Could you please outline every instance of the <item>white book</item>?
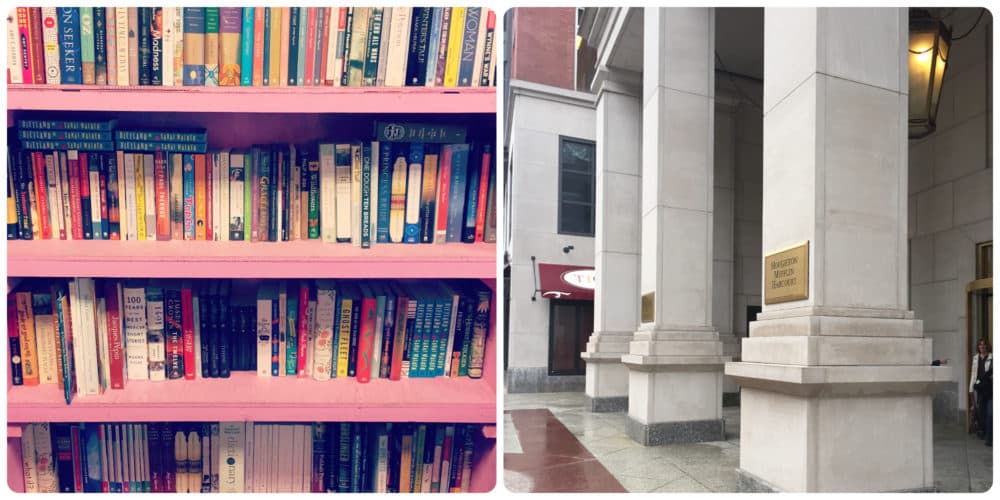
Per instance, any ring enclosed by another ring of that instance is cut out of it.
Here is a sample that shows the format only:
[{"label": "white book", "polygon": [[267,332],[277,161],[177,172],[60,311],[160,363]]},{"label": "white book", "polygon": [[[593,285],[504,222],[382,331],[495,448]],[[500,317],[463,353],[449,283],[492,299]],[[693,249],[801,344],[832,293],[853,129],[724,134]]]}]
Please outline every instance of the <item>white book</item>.
[{"label": "white book", "polygon": [[219,201],[214,203],[218,208],[219,212],[217,217],[214,222],[216,239],[222,241],[229,241],[230,237],[228,224],[230,219],[230,185],[229,178],[231,154],[229,149],[225,149],[219,155],[220,162],[219,169],[219,177],[216,178],[219,185]]},{"label": "white book", "polygon": [[30,428],[26,428],[22,435],[21,442],[21,452],[22,468],[24,480],[24,491],[27,493],[35,493],[39,492],[38,474],[34,431]]},{"label": "white book", "polygon": [[448,334],[444,359],[444,371],[443,376],[448,378],[451,370],[452,354],[454,345],[456,326],[457,315],[460,297],[452,290],[448,288],[448,292],[452,298],[452,304],[451,313],[448,325]]},{"label": "white book", "polygon": [[218,493],[220,490],[219,457],[221,441],[220,434],[220,427],[218,423],[212,423],[210,426],[210,439],[203,441],[202,464],[202,476],[208,475],[209,492]]},{"label": "white book", "polygon": [[404,226],[407,177],[407,170],[408,168],[406,156],[401,154],[396,156],[392,169],[389,230],[389,240],[394,243],[401,243],[403,240]]},{"label": "white book", "polygon": [[172,63],[174,66],[173,72],[174,78],[174,86],[183,86],[183,35],[184,31],[183,14],[183,7],[170,7],[175,11],[174,16],[174,48],[173,53],[174,55]]},{"label": "white book", "polygon": [[303,455],[304,459],[302,491],[305,492],[311,492],[311,475],[313,468],[313,464],[312,460],[313,452],[312,424],[305,424],[301,426],[301,431],[304,437],[304,446]]},{"label": "white book", "polygon": [[60,181],[60,192],[62,203],[62,209],[65,232],[66,240],[73,240],[71,228],[71,206],[70,195],[68,187],[69,178],[68,171],[68,152],[58,152],[59,173]]},{"label": "white book", "polygon": [[117,86],[127,86],[129,83],[129,61],[128,50],[129,42],[128,38],[129,24],[128,7],[115,7],[116,37],[116,48],[117,82]]},{"label": "white book", "polygon": [[[36,339],[37,365],[41,384],[54,384],[58,383],[59,360],[56,353],[57,335],[55,329],[52,296],[48,294],[40,295],[32,294],[32,303],[34,327]],[[47,301],[43,305],[42,301]]]},{"label": "white book", "polygon": [[483,68],[483,58],[485,47],[485,43],[487,27],[487,20],[489,12],[487,8],[482,8],[479,20],[476,47],[473,63],[472,79],[468,86],[473,87],[479,87],[479,84]]},{"label": "white book", "polygon": [[249,421],[245,423],[245,447],[244,451],[245,461],[244,492],[255,492],[253,485],[253,481],[254,471],[253,467],[254,463],[254,430],[255,424]]},{"label": "white book", "polygon": [[322,280],[317,282],[316,321],[316,330],[313,363],[313,379],[320,381],[330,380],[331,370],[333,359],[334,324],[336,300],[336,293],[332,282]]},{"label": "white book", "polygon": [[200,302],[197,294],[193,294],[192,301],[194,340],[195,374],[196,378],[201,378],[202,369],[201,348],[200,311]]},{"label": "white book", "polygon": [[45,84],[61,84],[61,79],[60,55],[59,51],[57,19],[57,7],[41,7],[44,53],[45,75]]},{"label": "white book", "polygon": [[351,144],[351,156],[352,160],[351,167],[351,209],[350,213],[351,219],[352,246],[361,247],[361,192],[363,153],[363,149],[361,144]]},{"label": "white book", "polygon": [[144,154],[142,159],[144,178],[144,185],[145,199],[144,199],[146,223],[146,240],[151,241],[156,241],[156,213],[155,190],[154,157],[152,154]]},{"label": "white book", "polygon": [[[91,219],[90,223],[93,230],[93,239],[96,240],[102,239],[101,224],[100,195],[99,196],[100,176],[99,170],[88,170],[87,172],[91,189],[90,203]],[[89,158],[88,163],[97,159],[95,158]],[[86,220],[83,224],[87,224]]]},{"label": "white book", "polygon": [[138,239],[136,210],[137,208],[137,202],[135,194],[135,170],[134,155],[130,153],[124,154],[119,151],[122,156],[119,159],[124,165],[123,171],[125,184],[124,195],[124,199],[125,217],[122,218],[128,228],[122,228],[123,234],[127,234],[127,239],[133,241]]},{"label": "white book", "polygon": [[412,8],[393,8],[391,24],[392,29],[388,37],[388,49],[386,62],[385,87],[398,87],[403,86],[405,82]]},{"label": "white book", "polygon": [[341,86],[341,81],[343,65],[343,54],[345,42],[345,26],[341,26],[341,14],[346,21],[346,7],[331,7],[329,47],[328,51],[326,80],[331,80],[334,86]]},{"label": "white book", "polygon": [[[380,87],[385,86],[385,76],[387,68],[386,59],[388,55],[388,48],[389,44],[380,42],[379,46],[377,74],[375,86]],[[392,31],[392,20],[393,16],[392,12],[393,8],[389,7],[383,8],[382,25],[382,40],[389,36]]]},{"label": "white book", "polygon": [[276,475],[277,483],[275,487],[275,492],[282,493],[293,492],[292,477],[293,466],[296,462],[294,452],[297,448],[295,446],[295,439],[293,425],[289,424],[282,424],[277,426],[279,431],[278,440],[279,451],[276,456],[277,462]]},{"label": "white book", "polygon": [[308,327],[307,328],[307,352],[305,366],[305,378],[311,378],[313,373],[312,367],[315,359],[315,343],[316,327],[317,323],[316,318],[316,300],[310,300],[307,304]]},{"label": "white book", "polygon": [[165,320],[163,288],[157,284],[152,283],[146,288],[147,324],[147,336],[149,379],[153,381],[162,381],[166,379],[165,368],[166,361],[165,356]]},{"label": "white book", "polygon": [[[420,204],[423,163],[410,163],[408,166],[408,173],[407,188],[405,204],[405,226],[414,225],[419,226],[420,222]],[[419,233],[416,237],[416,241],[419,241]]]},{"label": "white book", "polygon": [[268,456],[269,458],[268,462],[269,466],[268,471],[268,493],[276,493],[279,491],[278,486],[279,464],[280,452],[279,443],[280,425],[273,424],[269,426],[269,439],[270,447]]},{"label": "white book", "polygon": [[102,391],[110,387],[110,352],[109,348],[107,322],[106,299],[100,296],[97,300],[97,327],[96,329],[97,337],[99,376],[99,383]]},{"label": "white book", "polygon": [[334,156],[336,185],[336,192],[335,196],[336,202],[335,214],[336,220],[336,241],[341,242],[347,242],[351,240],[354,226],[351,221],[352,211],[352,190],[353,180],[352,175],[353,157],[350,144],[336,144]]},{"label": "white book", "polygon": [[219,201],[221,199],[221,156],[219,152],[211,153],[211,170],[212,179],[210,187],[212,191],[211,193],[212,199],[211,209],[212,225],[212,241],[220,241],[220,218],[221,214],[220,207],[222,205]]},{"label": "white book", "polygon": [[176,11],[171,7],[166,7],[162,9],[162,30],[161,55],[162,81],[162,86],[174,86],[174,67],[173,62],[175,45],[174,44],[174,18]]},{"label": "white book", "polygon": [[[375,289],[376,301],[376,319],[374,328],[373,351],[372,361],[370,365],[371,370],[369,376],[370,380],[377,380],[379,377],[379,368],[381,361],[382,330],[384,326],[385,302],[387,300],[384,289],[380,287]],[[378,302],[380,297],[382,300],[380,306]]]},{"label": "white book", "polygon": [[148,354],[147,337],[147,317],[145,288],[123,285],[125,327],[124,331],[126,351],[127,379],[132,380],[148,380],[149,376],[147,358]]},{"label": "white book", "polygon": [[245,428],[243,422],[220,422],[219,427],[220,439],[218,469],[220,474],[219,489],[220,493],[242,493],[244,489],[244,440]]},{"label": "white book", "polygon": [[376,244],[378,227],[378,202],[379,198],[378,194],[379,162],[379,141],[371,141],[370,197],[369,208],[370,206],[370,240],[372,245]]},{"label": "white book", "polygon": [[253,442],[254,442],[253,467],[253,474],[251,478],[253,485],[252,493],[261,493],[265,492],[264,488],[265,480],[265,468],[264,463],[266,443],[265,442],[265,424],[255,424]]},{"label": "white book", "polygon": [[229,225],[228,229],[230,233],[229,237],[232,238],[232,233],[237,232],[237,236],[241,235],[245,228],[245,221],[243,221],[244,207],[244,180],[245,176],[244,159],[245,157],[243,153],[235,153],[230,156],[229,174],[228,172],[230,186],[229,189]]},{"label": "white book", "polygon": [[376,476],[375,493],[386,493],[386,489],[388,466],[387,458],[388,450],[388,432],[385,425],[381,425],[379,431],[377,441],[376,471],[375,478]]},{"label": "white book", "polygon": [[79,310],[81,317],[81,329],[82,337],[74,339],[74,351],[82,348],[84,365],[83,377],[78,380],[78,384],[82,385],[86,395],[95,395],[100,393],[98,382],[97,367],[97,346],[95,329],[96,325],[96,313],[94,281],[92,278],[77,278],[79,299]]},{"label": "white book", "polygon": [[35,423],[27,425],[23,430],[24,434],[33,433],[36,461],[37,473],[37,491],[40,493],[58,493],[58,478],[56,474],[51,438],[50,423]]},{"label": "white book", "polygon": [[58,158],[58,152],[53,152],[44,156],[45,160],[46,190],[49,202],[49,217],[52,239],[60,239],[60,234],[63,234],[64,230],[63,220],[61,206],[61,197],[59,191],[59,169],[57,164]]},{"label": "white book", "polygon": [[278,376],[282,377],[286,376],[286,359],[287,337],[288,333],[287,328],[287,294],[285,281],[281,280],[278,285],[278,305],[279,319],[278,326],[279,344],[278,359],[279,363],[278,372]]},{"label": "white book", "polygon": [[325,143],[319,145],[320,165],[320,220],[321,238],[323,242],[332,243],[337,240],[336,197],[338,193],[336,178],[334,144]]},{"label": "white book", "polygon": [[[275,197],[270,201],[275,204],[274,210],[276,214],[275,223],[275,233],[278,241],[282,241],[283,224],[284,190],[280,188],[279,182],[279,188],[275,190]],[[279,156],[275,155],[275,160],[272,166],[272,182],[278,183],[278,179],[284,175],[283,169],[282,165],[284,161],[288,161],[284,152],[279,147],[281,161],[277,161]]]},{"label": "white book", "polygon": [[271,376],[272,356],[272,303],[275,297],[273,291],[270,287],[265,285],[259,289],[257,299],[257,325],[256,329],[257,339],[257,372],[258,376],[267,377]]},{"label": "white book", "polygon": [[496,74],[499,63],[497,58],[498,42],[498,38],[499,34],[495,29],[494,36],[494,40],[492,45],[491,66],[490,71],[492,74],[488,76],[490,80],[491,84],[490,86],[496,86]]},{"label": "white book", "polygon": [[267,493],[271,493],[271,475],[274,451],[272,439],[273,435],[273,424],[265,424],[263,432],[263,441],[264,447],[262,457],[263,469],[262,492]]},{"label": "white book", "polygon": [[23,81],[22,65],[19,30],[16,13],[11,13],[7,18],[7,46],[8,52],[7,56],[8,68],[8,74],[12,84],[17,84],[25,83]]}]

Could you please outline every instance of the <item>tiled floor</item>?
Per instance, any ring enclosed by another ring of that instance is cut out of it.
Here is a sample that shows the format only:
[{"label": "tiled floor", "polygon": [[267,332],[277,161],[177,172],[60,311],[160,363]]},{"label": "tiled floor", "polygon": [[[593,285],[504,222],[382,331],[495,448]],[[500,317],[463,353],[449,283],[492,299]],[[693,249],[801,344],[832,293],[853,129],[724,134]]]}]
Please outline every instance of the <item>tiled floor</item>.
[{"label": "tiled floor", "polygon": [[[629,492],[737,492],[735,471],[739,463],[739,407],[724,408],[726,441],[693,444],[644,447],[632,441],[625,433],[626,413],[592,413],[584,409],[584,393],[544,393],[540,394],[507,394],[505,405],[504,452],[505,463],[504,484],[512,492],[545,491],[623,491],[614,487],[614,481]],[[992,485],[992,448],[985,447],[981,441],[952,426],[935,427],[935,482],[939,491],[954,492],[984,492]],[[593,483],[566,472],[575,467],[584,467],[583,462],[594,477]],[[561,453],[573,453],[575,466],[555,465]],[[550,456],[546,459],[528,457],[535,454]],[[565,444],[573,439],[579,444]],[[606,478],[601,469],[612,477]],[[591,459],[582,455],[589,452]]]}]

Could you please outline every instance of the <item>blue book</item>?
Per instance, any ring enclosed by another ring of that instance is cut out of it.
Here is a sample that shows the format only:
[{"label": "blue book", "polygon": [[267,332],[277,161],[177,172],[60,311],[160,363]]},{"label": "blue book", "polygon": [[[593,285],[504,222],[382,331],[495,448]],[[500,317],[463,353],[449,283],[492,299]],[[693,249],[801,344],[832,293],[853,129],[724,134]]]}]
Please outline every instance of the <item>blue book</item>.
[{"label": "blue book", "polygon": [[481,161],[484,148],[476,148],[475,153],[477,153],[470,156],[473,161],[469,161],[468,170],[468,181],[464,221],[462,232],[462,241],[468,243],[474,243],[477,210],[478,206],[478,195],[479,191],[481,166],[474,160],[478,159]]},{"label": "blue book", "polygon": [[184,153],[182,163],[183,208],[183,218],[184,240],[196,240],[195,223],[195,217],[194,194],[195,188],[194,155]]},{"label": "blue book", "polygon": [[337,292],[335,298],[333,330],[333,334],[331,338],[332,346],[331,378],[337,378],[337,373],[338,357],[340,341],[340,333],[341,323],[343,319],[342,315],[342,311],[344,295],[344,290],[342,286]]},{"label": "blue book", "polygon": [[102,490],[102,470],[100,441],[98,431],[98,424],[92,423],[82,424],[81,435],[81,442],[83,465],[84,492],[91,492],[100,493]]},{"label": "blue book", "polygon": [[314,53],[313,71],[312,80],[314,86],[322,86],[325,76],[321,74],[323,50],[322,52],[322,44],[323,35],[327,28],[325,24],[325,16],[323,8],[318,8],[317,14],[316,49]]},{"label": "blue book", "polygon": [[124,130],[120,129],[115,131],[115,136],[118,141],[140,141],[163,142],[202,143],[207,142],[207,133],[205,129],[191,130]]},{"label": "blue book", "polygon": [[157,152],[180,153],[205,153],[208,145],[204,142],[195,143],[181,142],[140,141],[132,141],[118,140],[116,146],[117,150],[140,152]]},{"label": "blue book", "polygon": [[51,141],[33,140],[25,140],[21,142],[21,147],[26,150],[54,150],[65,151],[69,150],[90,151],[115,151],[115,144],[110,141],[63,141],[55,140]]},{"label": "blue book", "polygon": [[361,248],[371,248],[371,171],[372,147],[370,142],[363,142],[362,147],[361,188]]},{"label": "blue book", "polygon": [[481,8],[475,7],[471,7],[466,10],[466,14],[463,33],[461,40],[461,52],[457,86],[462,87],[468,87],[472,85],[472,75],[475,64],[475,57],[481,13]]},{"label": "blue book", "polygon": [[61,84],[82,84],[82,59],[80,33],[80,8],[68,7],[58,7],[58,39],[60,56]]},{"label": "blue book", "polygon": [[271,296],[272,311],[271,334],[272,357],[271,368],[271,375],[275,377],[279,376],[279,354],[280,349],[279,328],[280,317],[279,302],[276,297]]},{"label": "blue book", "polygon": [[[200,40],[204,40],[206,31],[205,12],[205,7],[183,7],[183,25],[185,44],[190,42],[196,36],[200,36]],[[190,61],[185,59],[183,67],[183,80],[182,82],[184,86],[205,86],[205,73],[204,56],[196,60]]]},{"label": "blue book", "polygon": [[464,215],[466,184],[469,150],[469,144],[458,144],[446,146],[452,148],[451,177],[449,195],[446,242],[460,242],[464,223]]},{"label": "blue book", "polygon": [[406,204],[403,239],[403,243],[418,243],[420,222],[419,213],[419,203],[421,192],[422,171],[424,158],[424,144],[420,142],[410,143],[410,149],[408,157]]},{"label": "blue book", "polygon": [[290,37],[288,56],[287,81],[287,85],[292,86],[299,85],[297,78],[297,65],[299,64],[298,53],[298,39],[300,29],[304,29],[299,27],[300,8],[296,7],[289,7],[289,13],[290,17],[289,24],[289,39]]},{"label": "blue book", "polygon": [[424,319],[427,307],[427,302],[425,297],[421,288],[414,298],[417,302],[415,315],[413,336],[411,340],[410,355],[410,378],[416,378],[423,377],[421,370],[421,362],[423,355]]},{"label": "blue book", "polygon": [[376,241],[379,243],[389,243],[389,237],[390,202],[391,194],[391,183],[393,160],[393,148],[392,143],[386,142],[380,142],[380,148],[378,172],[378,195],[377,218],[377,226]]},{"label": "blue book", "polygon": [[17,134],[19,140],[68,141],[96,141],[101,142],[114,140],[110,131],[88,131],[66,130],[32,130],[18,129]]},{"label": "blue book", "polygon": [[431,22],[431,26],[427,48],[425,85],[431,85],[435,81],[436,71],[437,55],[439,50],[443,12],[444,8],[438,7],[432,8]]},{"label": "blue book", "polygon": [[98,121],[77,121],[55,120],[18,120],[17,125],[18,129],[48,130],[53,131],[87,131],[94,132],[101,131],[110,132],[115,126],[118,120]]},{"label": "blue book", "polygon": [[[308,27],[308,8],[299,8],[299,19],[298,42],[297,48],[298,52],[296,57],[299,62],[296,67],[296,78],[300,85],[305,85],[305,68],[306,50]],[[317,47],[322,44],[316,43]]]},{"label": "blue book", "polygon": [[263,78],[263,86],[269,86],[270,53],[269,49],[271,42],[270,36],[271,32],[271,11],[272,7],[265,7],[263,41],[263,60],[262,64]]},{"label": "blue book", "polygon": [[253,53],[254,15],[254,7],[243,7],[243,14],[241,40],[241,86],[252,86],[253,62]]}]

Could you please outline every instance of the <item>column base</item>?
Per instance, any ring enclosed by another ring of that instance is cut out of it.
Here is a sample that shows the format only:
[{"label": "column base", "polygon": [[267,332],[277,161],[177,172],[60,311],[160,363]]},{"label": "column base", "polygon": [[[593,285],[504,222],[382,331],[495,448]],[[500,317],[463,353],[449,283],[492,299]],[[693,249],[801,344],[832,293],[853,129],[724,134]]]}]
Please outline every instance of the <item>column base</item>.
[{"label": "column base", "polygon": [[587,405],[591,410],[597,412],[616,411],[620,409],[617,405],[624,404],[627,409],[629,371],[621,362],[622,353],[585,352],[580,355],[586,362],[585,390],[588,400],[592,399],[599,402],[597,406]]},{"label": "column base", "polygon": [[[740,468],[736,468],[737,490],[740,493],[784,493],[785,491],[780,489],[758,477]],[[886,493],[935,493],[939,491],[936,487],[926,487],[922,488],[910,489],[891,491]]]},{"label": "column base", "polygon": [[635,441],[646,446],[653,446],[667,444],[690,443],[725,440],[724,420],[707,420],[672,422],[664,422],[649,424],[641,423],[630,416],[627,422],[626,431],[629,437]]},{"label": "column base", "polygon": [[588,394],[586,397],[585,408],[592,412],[599,413],[605,413],[625,411],[628,409],[628,396],[614,397],[592,397]]}]

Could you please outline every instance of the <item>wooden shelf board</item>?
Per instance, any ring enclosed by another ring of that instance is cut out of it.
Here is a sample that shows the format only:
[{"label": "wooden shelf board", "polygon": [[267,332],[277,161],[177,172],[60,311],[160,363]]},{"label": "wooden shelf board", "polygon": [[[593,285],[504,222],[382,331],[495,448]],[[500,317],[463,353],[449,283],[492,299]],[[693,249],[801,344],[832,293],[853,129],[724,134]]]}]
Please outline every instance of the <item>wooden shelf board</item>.
[{"label": "wooden shelf board", "polygon": [[127,421],[134,422],[179,421],[296,421],[447,422],[492,423],[496,420],[495,393],[483,380],[463,378],[406,379],[398,381],[381,379],[362,384],[353,379],[320,381],[290,377],[261,377],[249,372],[237,372],[227,379],[171,380],[159,382],[129,382],[124,390],[110,390],[95,396],[74,396],[71,405],[66,405],[62,392],[56,386],[12,387],[8,392],[7,418],[9,423]]},{"label": "wooden shelf board", "polygon": [[7,110],[61,110],[84,111],[276,113],[496,113],[496,88],[382,87],[262,87],[118,87],[83,85],[12,85],[7,86]]},{"label": "wooden shelf board", "polygon": [[313,240],[281,242],[175,241],[39,240],[7,241],[7,276],[28,277],[65,277],[236,278],[468,278],[493,279],[496,275],[496,244],[377,244],[368,250],[341,243],[324,243]]}]

